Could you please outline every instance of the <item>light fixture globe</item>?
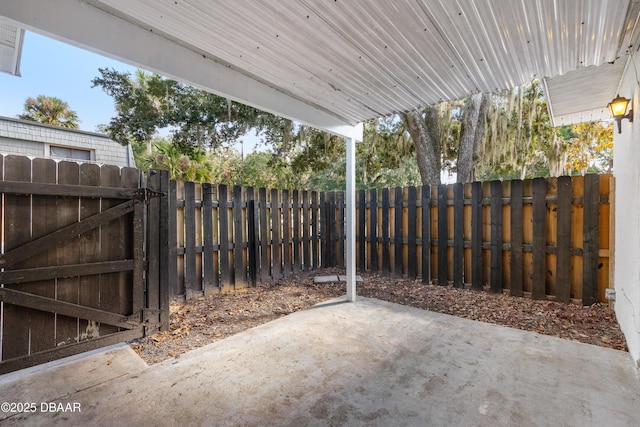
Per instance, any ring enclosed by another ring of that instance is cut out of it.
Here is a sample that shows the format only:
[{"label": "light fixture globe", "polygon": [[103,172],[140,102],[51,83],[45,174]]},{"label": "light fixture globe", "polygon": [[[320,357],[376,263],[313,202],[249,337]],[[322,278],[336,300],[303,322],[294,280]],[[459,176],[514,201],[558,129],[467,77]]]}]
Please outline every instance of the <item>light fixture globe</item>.
[{"label": "light fixture globe", "polygon": [[631,101],[632,100],[617,95],[608,105],[610,111],[612,116],[618,124],[618,133],[621,133],[621,120],[625,118],[632,122],[633,122],[633,110],[632,108],[627,115],[627,109]]}]

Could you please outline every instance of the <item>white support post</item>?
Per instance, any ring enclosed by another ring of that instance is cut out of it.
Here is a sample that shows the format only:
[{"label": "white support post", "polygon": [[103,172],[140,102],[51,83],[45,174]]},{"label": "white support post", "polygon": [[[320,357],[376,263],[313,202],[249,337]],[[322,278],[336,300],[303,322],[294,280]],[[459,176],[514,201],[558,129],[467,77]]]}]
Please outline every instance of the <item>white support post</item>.
[{"label": "white support post", "polygon": [[356,217],[355,200],[355,152],[356,150],[354,138],[346,138],[346,234],[346,267],[347,301],[352,302],[356,300],[356,225],[355,219]]}]

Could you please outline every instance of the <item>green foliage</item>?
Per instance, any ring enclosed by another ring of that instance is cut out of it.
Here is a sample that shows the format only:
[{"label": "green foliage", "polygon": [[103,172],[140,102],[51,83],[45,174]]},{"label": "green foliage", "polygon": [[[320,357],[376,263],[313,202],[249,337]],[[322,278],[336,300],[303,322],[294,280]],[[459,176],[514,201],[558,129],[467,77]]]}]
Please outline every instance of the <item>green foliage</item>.
[{"label": "green foliage", "polygon": [[180,146],[158,137],[153,143],[153,150],[151,154],[146,153],[140,156],[136,161],[138,167],[144,170],[152,169],[161,169],[168,170],[171,179],[183,181],[200,182],[211,182],[214,176],[213,171],[213,166],[209,159],[206,150],[198,148],[185,153]]},{"label": "green foliage", "polygon": [[101,76],[92,79],[92,87],[100,87],[114,99],[117,114],[104,129],[111,138],[124,145],[134,142],[148,144],[159,129],[170,128],[172,143],[179,145],[182,153],[204,148],[215,148],[234,141],[259,122],[259,117],[266,114],[252,108],[178,82],[138,70],[135,76],[112,69],[99,69]]},{"label": "green foliage", "polygon": [[68,104],[60,99],[55,97],[51,97],[43,95],[39,95],[36,99],[30,97],[25,100],[24,107],[24,113],[17,116],[20,119],[38,122],[40,123],[74,129],[78,128],[79,119],[76,112],[70,109]]}]

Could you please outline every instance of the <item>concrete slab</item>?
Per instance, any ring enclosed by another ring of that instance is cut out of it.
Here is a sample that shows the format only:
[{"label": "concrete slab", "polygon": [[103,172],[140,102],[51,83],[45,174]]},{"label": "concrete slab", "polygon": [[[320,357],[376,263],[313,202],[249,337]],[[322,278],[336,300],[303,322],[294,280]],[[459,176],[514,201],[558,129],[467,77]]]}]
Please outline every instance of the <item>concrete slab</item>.
[{"label": "concrete slab", "polygon": [[449,426],[453,425],[504,426],[519,425],[636,426],[640,417],[640,376],[627,353],[359,297],[355,304],[336,300],[293,314],[186,354],[179,358],[83,389],[74,384],[84,373],[68,379],[56,396],[67,395],[57,402],[80,403],[82,412],[17,414],[5,420],[3,425],[116,425],[322,426],[326,425],[413,426]]},{"label": "concrete slab", "polygon": [[[346,282],[348,276],[344,275],[328,275],[326,276],[318,276],[314,277],[314,283],[327,283]],[[361,276],[356,276],[356,282],[363,282],[363,280]]]},{"label": "concrete slab", "polygon": [[314,277],[314,283],[332,283],[339,282],[340,280],[337,275],[330,275],[326,276],[318,276]]},{"label": "concrete slab", "polygon": [[[339,281],[344,282],[346,282],[347,278],[347,276],[345,275],[339,275],[338,277]],[[357,275],[356,276],[356,282],[363,282],[363,280],[361,276]]]},{"label": "concrete slab", "polygon": [[[144,361],[135,353],[129,345],[123,343],[92,351],[0,376],[0,402],[33,403],[40,409],[41,403],[61,401],[82,390],[88,389],[112,380],[136,373],[148,367]],[[0,410],[0,423],[13,415],[11,411]]]}]

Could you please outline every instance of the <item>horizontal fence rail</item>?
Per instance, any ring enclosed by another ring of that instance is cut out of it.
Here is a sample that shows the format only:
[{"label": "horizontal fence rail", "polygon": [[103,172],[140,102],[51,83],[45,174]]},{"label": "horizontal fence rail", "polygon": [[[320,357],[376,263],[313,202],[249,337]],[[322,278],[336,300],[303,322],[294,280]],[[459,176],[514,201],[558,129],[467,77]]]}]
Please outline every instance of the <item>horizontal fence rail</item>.
[{"label": "horizontal fence rail", "polygon": [[[605,290],[610,284],[610,256],[613,179],[611,175],[587,175],[583,177],[538,178],[531,180],[500,181],[359,191],[356,198],[357,267],[362,272],[374,272],[438,283],[527,297],[586,304],[605,301]],[[302,271],[323,267],[345,267],[345,197],[343,192],[325,193],[231,187],[220,185],[172,182],[175,206],[177,279],[172,293],[190,298],[211,292],[228,291],[254,286],[256,282],[277,279]]]},{"label": "horizontal fence rail", "polygon": [[280,190],[234,186],[171,182],[176,210],[176,248],[177,276],[173,290],[173,295],[184,295],[189,299],[198,295],[239,290],[256,285],[257,281],[266,281],[286,277],[298,272],[320,267],[320,245],[319,196],[317,192]]},{"label": "horizontal fence rail", "polygon": [[[538,178],[531,180],[498,181],[361,191],[357,194],[357,265],[359,270],[412,278],[420,278],[424,281],[523,296],[589,305],[605,299],[605,290],[610,285],[610,256],[613,176],[609,175],[587,175],[583,177]],[[323,257],[323,266],[344,267],[344,194],[339,193],[322,194],[323,241],[327,242]]]}]

